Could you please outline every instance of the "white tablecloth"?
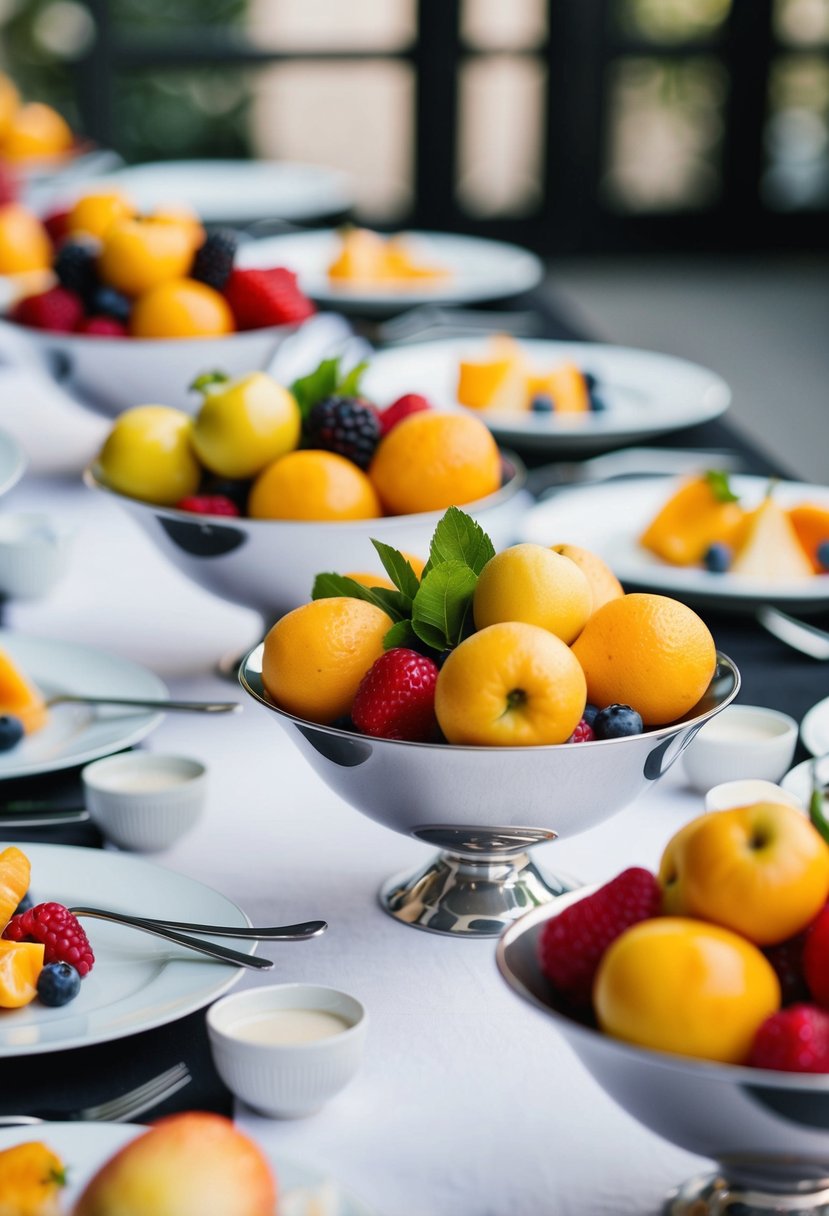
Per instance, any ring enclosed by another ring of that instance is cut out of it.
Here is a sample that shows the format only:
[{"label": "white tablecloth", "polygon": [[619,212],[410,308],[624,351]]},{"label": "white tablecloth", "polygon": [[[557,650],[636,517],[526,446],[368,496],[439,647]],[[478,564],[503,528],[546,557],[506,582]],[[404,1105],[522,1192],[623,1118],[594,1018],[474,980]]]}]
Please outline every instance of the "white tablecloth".
[{"label": "white tablecloth", "polygon": [[[205,817],[193,832],[156,861],[219,888],[260,924],[326,918],[331,929],[313,943],[273,946],[276,971],[241,983],[311,980],[344,988],[364,1001],[371,1021],[363,1069],[349,1087],[317,1116],[279,1123],[239,1108],[237,1121],[267,1147],[332,1173],[383,1216],[641,1216],[658,1212],[665,1191],[706,1164],[662,1142],[615,1107],[577,1062],[548,1022],[511,994],[495,970],[493,941],[452,940],[402,926],[381,912],[375,893],[386,876],[429,857],[428,847],[387,831],[345,805],[317,780],[272,717],[251,702],[228,720],[169,715],[146,743],[151,749],[193,755],[209,765],[209,799]],[[89,644],[138,661],[158,672],[175,695],[189,698],[227,696],[230,689],[211,672],[214,659],[253,642],[261,626],[254,614],[204,594],[164,561],[116,504],[82,487],[77,472],[107,431],[109,423],[67,402],[28,375],[0,372],[0,425],[18,435],[30,454],[30,472],[0,509],[52,511],[77,530],[70,571],[47,599],[11,605],[8,623],[28,633]],[[655,865],[669,834],[702,808],[676,768],[636,804],[595,831],[536,849],[538,862],[589,881],[606,879],[628,864]]]}]

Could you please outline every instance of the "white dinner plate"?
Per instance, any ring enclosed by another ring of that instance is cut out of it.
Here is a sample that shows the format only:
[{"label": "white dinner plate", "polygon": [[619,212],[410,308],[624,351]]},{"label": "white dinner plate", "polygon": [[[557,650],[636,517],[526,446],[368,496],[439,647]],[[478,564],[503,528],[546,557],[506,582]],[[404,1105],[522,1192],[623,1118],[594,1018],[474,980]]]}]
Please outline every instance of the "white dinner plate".
[{"label": "white dinner plate", "polygon": [[[780,781],[781,788],[798,799],[807,813],[812,793],[812,777],[813,761],[809,759],[793,767]],[[829,757],[825,754],[829,749],[829,699],[814,708],[823,708],[824,718],[823,730],[824,751],[820,753],[821,759],[818,764],[818,779],[825,787],[829,782]],[[811,749],[804,739],[804,745]]]},{"label": "white dinner plate", "polygon": [[6,431],[0,430],[0,495],[5,494],[15,486],[22,476],[26,467],[26,458],[22,449],[15,438]]},{"label": "white dinner plate", "polygon": [[351,205],[353,197],[348,175],[329,167],[304,163],[243,160],[191,160],[147,163],[123,168],[73,187],[74,195],[113,190],[125,193],[142,212],[164,204],[185,203],[194,208],[202,220],[209,223],[247,223],[271,219],[305,221],[346,211]]},{"label": "white dinner plate", "polygon": [[[50,1009],[36,1000],[21,1009],[0,1010],[0,1058],[56,1051],[108,1041],[169,1023],[205,1006],[233,985],[241,975],[241,968],[207,958],[150,935],[111,922],[89,919],[82,922],[97,960],[91,972],[83,979],[79,996],[66,1006]],[[89,906],[177,921],[243,926],[251,923],[241,910],[226,897],[203,884],[128,853],[27,842],[19,846],[29,858],[32,867],[30,893],[35,903],[55,901],[68,906]],[[244,940],[233,947],[253,954],[255,943]]]},{"label": "white dinner plate", "polygon": [[445,268],[450,272],[448,277],[428,282],[414,281],[395,288],[387,286],[360,286],[329,279],[327,269],[340,249],[340,238],[336,229],[272,237],[242,246],[236,262],[243,267],[282,266],[294,270],[305,293],[326,306],[372,314],[383,314],[423,304],[457,304],[511,297],[533,288],[543,278],[543,264],[534,254],[516,245],[462,235],[419,232],[406,233],[413,247],[425,260]]},{"label": "white dinner plate", "polygon": [[[47,724],[9,751],[0,752],[0,781],[74,767],[134,744],[156,727],[163,717],[158,712],[78,705],[60,705],[50,709]],[[11,630],[0,630],[0,649],[5,650],[47,698],[58,693],[162,699],[169,695],[166,686],[154,673],[128,660],[77,644],[24,635]]]},{"label": "white dinner plate", "polygon": [[[727,409],[731,396],[729,387],[718,375],[690,362],[662,354],[595,343],[525,340],[518,342],[531,365],[542,371],[570,361],[597,378],[597,388],[608,407],[605,411],[565,415],[533,413],[507,414],[475,411],[502,443],[545,452],[594,453],[714,419]],[[456,407],[460,360],[485,358],[491,340],[485,337],[443,339],[384,350],[374,356],[361,386],[366,395],[383,406],[406,392],[420,392],[440,408]]]},{"label": "white dinner plate", "polygon": [[[146,1129],[143,1125],[98,1123],[51,1123],[37,1129],[30,1126],[0,1129],[0,1151],[36,1139],[41,1140],[61,1158],[68,1172],[68,1184],[62,1195],[64,1209],[68,1212],[90,1179],[111,1156]],[[279,1194],[279,1216],[372,1216],[360,1200],[344,1191],[322,1171],[262,1151],[269,1159],[276,1176]],[[309,1202],[308,1191],[315,1197]]]},{"label": "white dinner plate", "polygon": [[[569,542],[593,551],[605,559],[628,589],[648,588],[700,606],[750,611],[763,604],[775,604],[805,612],[829,608],[829,574],[817,575],[784,585],[737,574],[714,574],[703,569],[668,565],[639,545],[639,536],[679,483],[678,479],[660,476],[625,479],[558,492],[529,511],[520,522],[521,539],[546,545]],[[782,481],[777,483],[773,493],[782,506],[788,507],[807,500],[829,508],[829,487]],[[768,477],[735,475],[729,479],[732,487],[748,509],[759,504],[769,487]]]},{"label": "white dinner plate", "polygon": [[[803,744],[812,755],[822,757],[829,754],[829,696],[816,704],[805,715],[801,723],[800,733]],[[829,781],[829,773],[825,779]]]}]

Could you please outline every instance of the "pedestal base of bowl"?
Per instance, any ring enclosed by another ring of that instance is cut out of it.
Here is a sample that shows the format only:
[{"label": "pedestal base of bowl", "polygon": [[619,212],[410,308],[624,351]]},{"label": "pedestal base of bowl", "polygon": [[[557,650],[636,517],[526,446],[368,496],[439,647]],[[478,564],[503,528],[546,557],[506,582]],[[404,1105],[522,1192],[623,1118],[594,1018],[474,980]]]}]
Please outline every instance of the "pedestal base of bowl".
[{"label": "pedestal base of bowl", "polygon": [[514,921],[529,911],[572,889],[574,884],[542,872],[526,852],[472,857],[445,850],[413,873],[409,871],[389,879],[379,891],[380,905],[393,917],[417,928],[448,936],[497,937]]},{"label": "pedestal base of bowl", "polygon": [[685,1183],[669,1197],[663,1210],[663,1216],[829,1216],[829,1188],[799,1192],[770,1192],[754,1190],[742,1185],[731,1184],[721,1175],[713,1174],[694,1177]]}]

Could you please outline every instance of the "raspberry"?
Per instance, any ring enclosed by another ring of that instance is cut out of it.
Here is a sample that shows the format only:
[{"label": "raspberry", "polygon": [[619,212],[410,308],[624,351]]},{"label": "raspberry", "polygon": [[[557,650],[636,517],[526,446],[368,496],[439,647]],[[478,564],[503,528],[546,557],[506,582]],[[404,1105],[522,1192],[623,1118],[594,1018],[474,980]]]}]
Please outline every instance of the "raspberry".
[{"label": "raspberry", "polygon": [[406,417],[414,413],[430,409],[431,405],[426,398],[419,394],[411,393],[402,396],[380,413],[380,425],[381,435],[385,436],[390,430]]},{"label": "raspberry", "polygon": [[781,988],[782,1005],[786,1006],[809,1000],[809,994],[804,973],[804,961],[803,957],[806,935],[802,933],[786,941],[766,948],[762,951],[776,972]]},{"label": "raspberry", "polygon": [[767,1018],[760,1027],[755,1037],[749,1061],[753,1067],[791,1072],[823,1073],[829,1072],[829,1013],[813,1005],[802,1003],[783,1009]]},{"label": "raspberry", "polygon": [[76,327],[75,332],[102,337],[124,338],[130,333],[125,325],[113,317],[105,315],[92,315],[82,319]]},{"label": "raspberry", "polygon": [[661,911],[662,891],[654,875],[643,868],[633,867],[627,869],[592,894],[571,905],[543,924],[539,939],[539,961],[542,969],[563,996],[576,1006],[590,1006],[594,978],[604,952],[622,932],[641,921],[656,917]]},{"label": "raspberry", "polygon": [[61,244],[54,258],[53,268],[60,285],[87,299],[91,296],[98,284],[96,261],[99,250],[98,243],[82,237],[74,237]]},{"label": "raspberry", "polygon": [[15,941],[37,941],[45,946],[44,965],[62,961],[71,964],[82,977],[90,972],[94,964],[94,955],[85,933],[78,920],[64,905],[54,902],[40,903],[27,911],[12,917],[2,935],[4,939]]},{"label": "raspberry", "polygon": [[232,271],[234,259],[238,245],[238,237],[232,229],[220,228],[211,232],[197,252],[191,270],[191,277],[220,290],[224,287]]},{"label": "raspberry", "polygon": [[595,740],[595,735],[592,727],[583,717],[577,725],[572,734],[568,742],[576,743]]},{"label": "raspberry", "polygon": [[394,648],[385,652],[372,666],[359,685],[352,707],[352,719],[357,731],[373,736],[419,742],[430,741],[436,737],[437,725],[434,709],[435,688],[439,667],[430,659],[408,648]]},{"label": "raspberry", "polygon": [[277,325],[294,324],[306,319],[314,313],[314,306],[297,286],[296,275],[287,269],[275,268],[271,269],[233,269],[225,285],[224,293],[232,311],[238,328],[242,330]]},{"label": "raspberry", "polygon": [[311,446],[336,453],[350,460],[363,470],[368,468],[380,438],[380,423],[373,407],[368,403],[358,398],[344,397],[329,397],[315,404],[309,413],[305,426],[306,435]]},{"label": "raspberry", "polygon": [[12,320],[30,327],[58,332],[71,333],[83,317],[84,311],[82,300],[76,293],[63,287],[58,286],[41,293],[23,298],[13,308],[10,315]]},{"label": "raspberry", "polygon": [[812,1000],[829,1011],[829,905],[826,905],[806,931],[803,952],[803,972]]},{"label": "raspberry", "polygon": [[68,220],[70,213],[70,209],[65,209],[52,212],[44,218],[43,223],[52,242],[56,246],[67,237],[69,232],[68,225]]},{"label": "raspberry", "polygon": [[238,517],[240,513],[239,506],[226,495],[194,495],[183,498],[176,503],[177,509],[200,514]]}]

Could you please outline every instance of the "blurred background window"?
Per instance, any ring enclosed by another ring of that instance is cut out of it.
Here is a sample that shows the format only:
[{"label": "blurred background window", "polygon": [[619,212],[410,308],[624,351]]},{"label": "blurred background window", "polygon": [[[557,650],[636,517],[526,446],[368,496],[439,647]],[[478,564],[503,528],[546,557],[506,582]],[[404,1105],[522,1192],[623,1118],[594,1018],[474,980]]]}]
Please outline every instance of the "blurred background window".
[{"label": "blurred background window", "polygon": [[510,238],[549,253],[711,248],[825,247],[829,196],[829,0],[0,0],[3,65],[28,95],[54,104],[83,132],[131,161],[249,156],[323,163],[351,173],[360,220],[381,226],[420,225]]}]

